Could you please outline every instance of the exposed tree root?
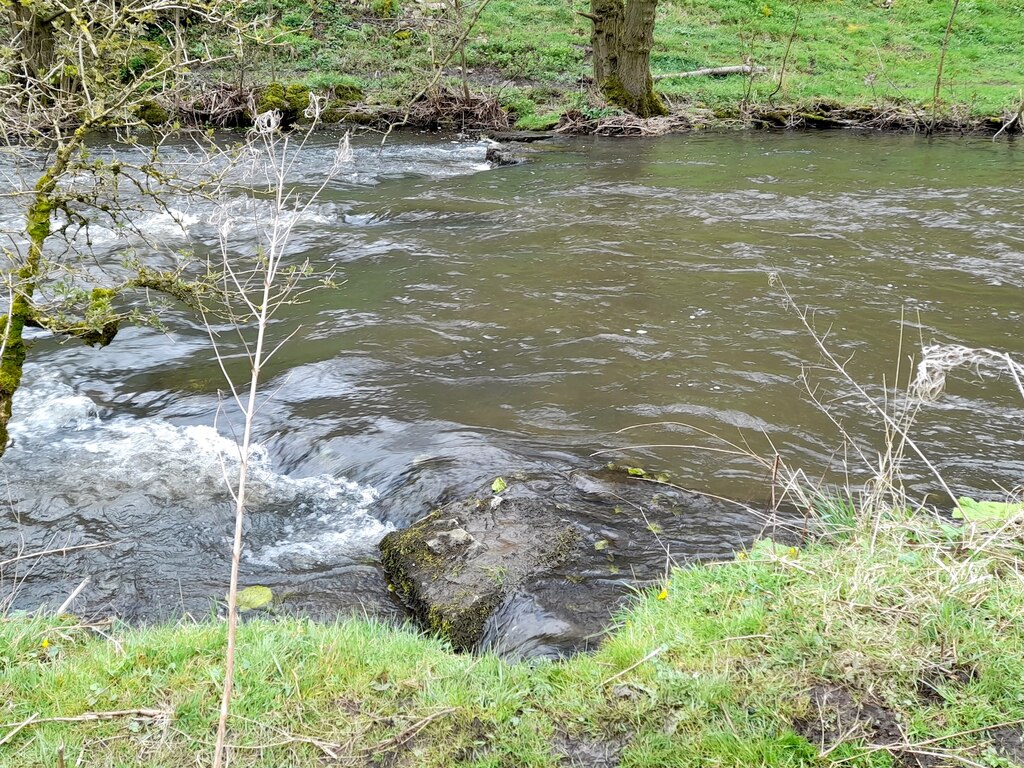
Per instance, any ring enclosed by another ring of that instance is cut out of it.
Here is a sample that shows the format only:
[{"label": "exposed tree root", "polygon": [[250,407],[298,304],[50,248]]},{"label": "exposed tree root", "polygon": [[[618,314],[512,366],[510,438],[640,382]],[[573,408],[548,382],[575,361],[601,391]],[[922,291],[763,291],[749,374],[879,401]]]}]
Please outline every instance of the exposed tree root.
[{"label": "exposed tree root", "polygon": [[555,131],[562,134],[578,135],[582,134],[608,136],[659,136],[676,132],[687,131],[706,123],[701,115],[677,113],[662,117],[642,118],[626,114],[593,119],[578,111],[570,111],[563,116]]},{"label": "exposed tree root", "polygon": [[460,130],[508,130],[510,126],[509,116],[495,96],[472,94],[467,98],[464,94],[441,87],[426,94],[411,105],[407,111],[379,112],[377,121],[387,123],[402,123],[415,128]]}]

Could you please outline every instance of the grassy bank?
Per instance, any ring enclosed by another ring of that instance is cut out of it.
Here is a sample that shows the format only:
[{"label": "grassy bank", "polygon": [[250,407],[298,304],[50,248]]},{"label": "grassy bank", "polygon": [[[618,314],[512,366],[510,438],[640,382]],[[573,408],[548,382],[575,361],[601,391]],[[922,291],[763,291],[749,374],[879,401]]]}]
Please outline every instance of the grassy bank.
[{"label": "grassy bank", "polygon": [[[437,641],[359,620],[326,625],[294,619],[250,622],[242,628],[236,698],[231,721],[232,765],[519,766],[590,765],[657,766],[845,765],[850,766],[1007,766],[1024,759],[1024,587],[1020,571],[1023,529],[1018,525],[952,527],[924,514],[862,523],[851,531],[793,550],[763,544],[729,562],[674,571],[665,593],[641,596],[596,654],[562,661],[518,664],[454,654]],[[3,766],[112,765],[183,766],[209,761],[224,650],[223,627],[209,623],[97,632],[73,621],[11,616],[0,622],[0,760]]]},{"label": "grassy bank", "polygon": [[[730,120],[808,120],[842,109],[847,117],[878,125],[930,119],[939,58],[952,3],[938,0],[895,0],[889,3],[864,0],[664,0],[659,6],[652,65],[655,76],[710,67],[750,63],[760,68],[756,74],[658,80],[657,87],[675,109],[703,122]],[[320,89],[337,82],[356,83],[364,89],[366,104],[376,108],[404,105],[441,71],[439,84],[460,92],[459,54],[440,67],[458,39],[459,26],[444,4],[391,3],[339,4],[276,0],[273,4],[273,31],[280,45],[265,47],[247,63],[252,81],[292,80]],[[550,128],[564,113],[593,118],[608,114],[588,83],[590,22],[579,14],[588,4],[561,0],[491,0],[468,35],[465,48],[468,81],[473,93],[495,96],[521,128]],[[1017,112],[1024,96],[1019,54],[1024,32],[1024,0],[973,0],[961,3],[951,29],[937,111],[950,125],[984,122],[995,128]],[[249,6],[253,15],[267,9],[262,0]],[[463,29],[475,5],[465,7]]]}]

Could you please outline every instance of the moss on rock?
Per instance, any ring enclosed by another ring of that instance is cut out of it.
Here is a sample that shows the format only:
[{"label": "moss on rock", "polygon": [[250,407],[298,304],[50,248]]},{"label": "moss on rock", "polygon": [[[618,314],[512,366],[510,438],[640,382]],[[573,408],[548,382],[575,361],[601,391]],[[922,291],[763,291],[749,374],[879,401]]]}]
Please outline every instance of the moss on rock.
[{"label": "moss on rock", "polygon": [[299,83],[284,84],[279,82],[272,82],[262,89],[256,103],[256,113],[260,114],[275,110],[281,113],[282,125],[292,125],[302,117],[310,102],[310,92],[308,87]]},{"label": "moss on rock", "polygon": [[153,126],[166,124],[170,119],[170,112],[156,101],[152,99],[144,99],[138,106],[136,110],[137,117],[149,125]]}]

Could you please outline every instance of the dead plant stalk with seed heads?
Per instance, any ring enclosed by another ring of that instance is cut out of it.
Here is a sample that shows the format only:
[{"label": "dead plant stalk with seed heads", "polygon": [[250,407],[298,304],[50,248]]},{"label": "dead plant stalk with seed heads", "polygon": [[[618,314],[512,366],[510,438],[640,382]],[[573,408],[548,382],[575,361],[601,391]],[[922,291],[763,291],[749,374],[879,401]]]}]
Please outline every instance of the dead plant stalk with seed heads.
[{"label": "dead plant stalk with seed heads", "polygon": [[[260,397],[261,375],[266,364],[293,338],[297,330],[280,339],[270,339],[269,329],[277,311],[319,286],[333,286],[332,274],[316,274],[307,260],[296,261],[289,246],[294,229],[333,178],[353,159],[347,133],[339,144],[319,186],[310,194],[303,196],[290,182],[319,121],[322,105],[314,96],[306,115],[311,123],[296,135],[282,130],[280,112],[272,111],[257,116],[246,145],[247,181],[254,187],[250,200],[255,205],[257,198],[269,199],[270,210],[252,218],[257,227],[257,244],[254,251],[239,258],[233,251],[231,235],[235,219],[225,210],[220,219],[220,265],[229,321],[248,362],[249,376],[237,383],[227,368],[224,347],[229,343],[207,322],[207,330],[228,389],[226,400],[234,405],[241,422],[238,441],[238,469],[233,480],[223,469],[234,503],[234,526],[227,611],[227,648],[213,767],[220,768],[225,758],[227,725],[233,688],[238,610],[238,578],[243,545],[243,530],[256,413],[275,393]],[[231,424],[233,434],[239,434],[236,425]]]}]

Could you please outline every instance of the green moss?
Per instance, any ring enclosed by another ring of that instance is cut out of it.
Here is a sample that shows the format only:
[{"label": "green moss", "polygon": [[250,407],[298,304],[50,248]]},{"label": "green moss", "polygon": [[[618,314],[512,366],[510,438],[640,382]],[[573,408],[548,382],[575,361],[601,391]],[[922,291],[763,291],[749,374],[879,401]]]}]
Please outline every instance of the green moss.
[{"label": "green moss", "polygon": [[636,95],[629,92],[617,76],[611,75],[601,82],[600,87],[602,94],[610,104],[627,110],[641,117],[650,117],[667,115],[668,111],[664,104],[653,89],[653,80],[649,77],[644,93]]},{"label": "green moss", "polygon": [[[359,120],[351,119],[351,115],[362,116],[348,108],[349,105],[360,101],[363,97],[363,89],[355,84],[339,84],[328,89],[331,95],[326,107],[321,114],[321,120],[326,123],[351,122],[359,122]],[[366,114],[365,117],[372,121],[372,116]]]},{"label": "green moss", "polygon": [[357,102],[364,98],[364,91],[362,87],[351,83],[344,83],[332,87],[332,92],[333,100],[338,103],[345,104]]},{"label": "green moss", "polygon": [[96,287],[91,292],[85,314],[85,323],[86,327],[83,332],[74,334],[85,343],[91,345],[107,346],[113,341],[119,329],[120,319],[114,309],[113,301],[118,294],[117,289],[103,288]]},{"label": "green moss", "polygon": [[[26,232],[33,244],[41,247],[42,243],[51,233],[51,220],[54,209],[53,201],[46,197],[38,198],[29,209],[27,215]],[[22,277],[35,277],[23,274]]]},{"label": "green moss", "polygon": [[559,123],[562,116],[562,112],[550,112],[542,115],[531,114],[520,117],[515,123],[515,127],[520,130],[546,131],[555,128]]},{"label": "green moss", "polygon": [[136,116],[149,125],[161,125],[170,121],[170,112],[153,99],[144,99],[139,105],[136,110]]},{"label": "green moss", "polygon": [[308,87],[298,83],[290,83],[285,88],[285,98],[288,109],[300,115],[308,108],[310,101],[310,92]]},{"label": "green moss", "polygon": [[174,298],[193,309],[200,309],[202,305],[202,300],[211,289],[210,283],[202,281],[186,281],[177,272],[162,272],[139,266],[136,277],[127,282],[126,287],[135,288],[143,288],[157,291]]},{"label": "green moss", "polygon": [[0,361],[0,394],[13,395],[19,386],[21,381],[24,362],[26,357],[26,346],[22,338],[25,324],[24,318],[18,314],[0,317],[0,333],[5,339],[3,355]]},{"label": "green moss", "polygon": [[273,82],[265,86],[257,101],[256,106],[257,113],[261,113],[273,110],[283,111],[288,107],[285,98],[285,88],[283,84],[278,82]]},{"label": "green moss", "polygon": [[433,634],[448,642],[457,651],[470,651],[480,639],[485,623],[497,607],[502,596],[497,592],[494,596],[466,604],[458,604],[432,606],[427,613],[426,620],[427,629]]},{"label": "green moss", "polygon": [[398,15],[400,9],[399,0],[371,0],[370,7],[372,13],[379,18],[384,19],[391,19]]},{"label": "green moss", "polygon": [[410,561],[428,568],[436,574],[444,567],[444,561],[428,549],[424,540],[424,527],[440,515],[440,510],[435,510],[430,515],[404,530],[388,534],[380,543],[381,560],[389,583],[398,597],[415,609],[420,600],[414,584],[409,577],[406,570],[406,562]]},{"label": "green moss", "polygon": [[310,92],[308,87],[300,83],[293,83],[285,84],[278,82],[272,82],[263,88],[256,103],[256,110],[257,114],[275,110],[281,113],[282,125],[291,125],[298,121],[310,104]]}]

